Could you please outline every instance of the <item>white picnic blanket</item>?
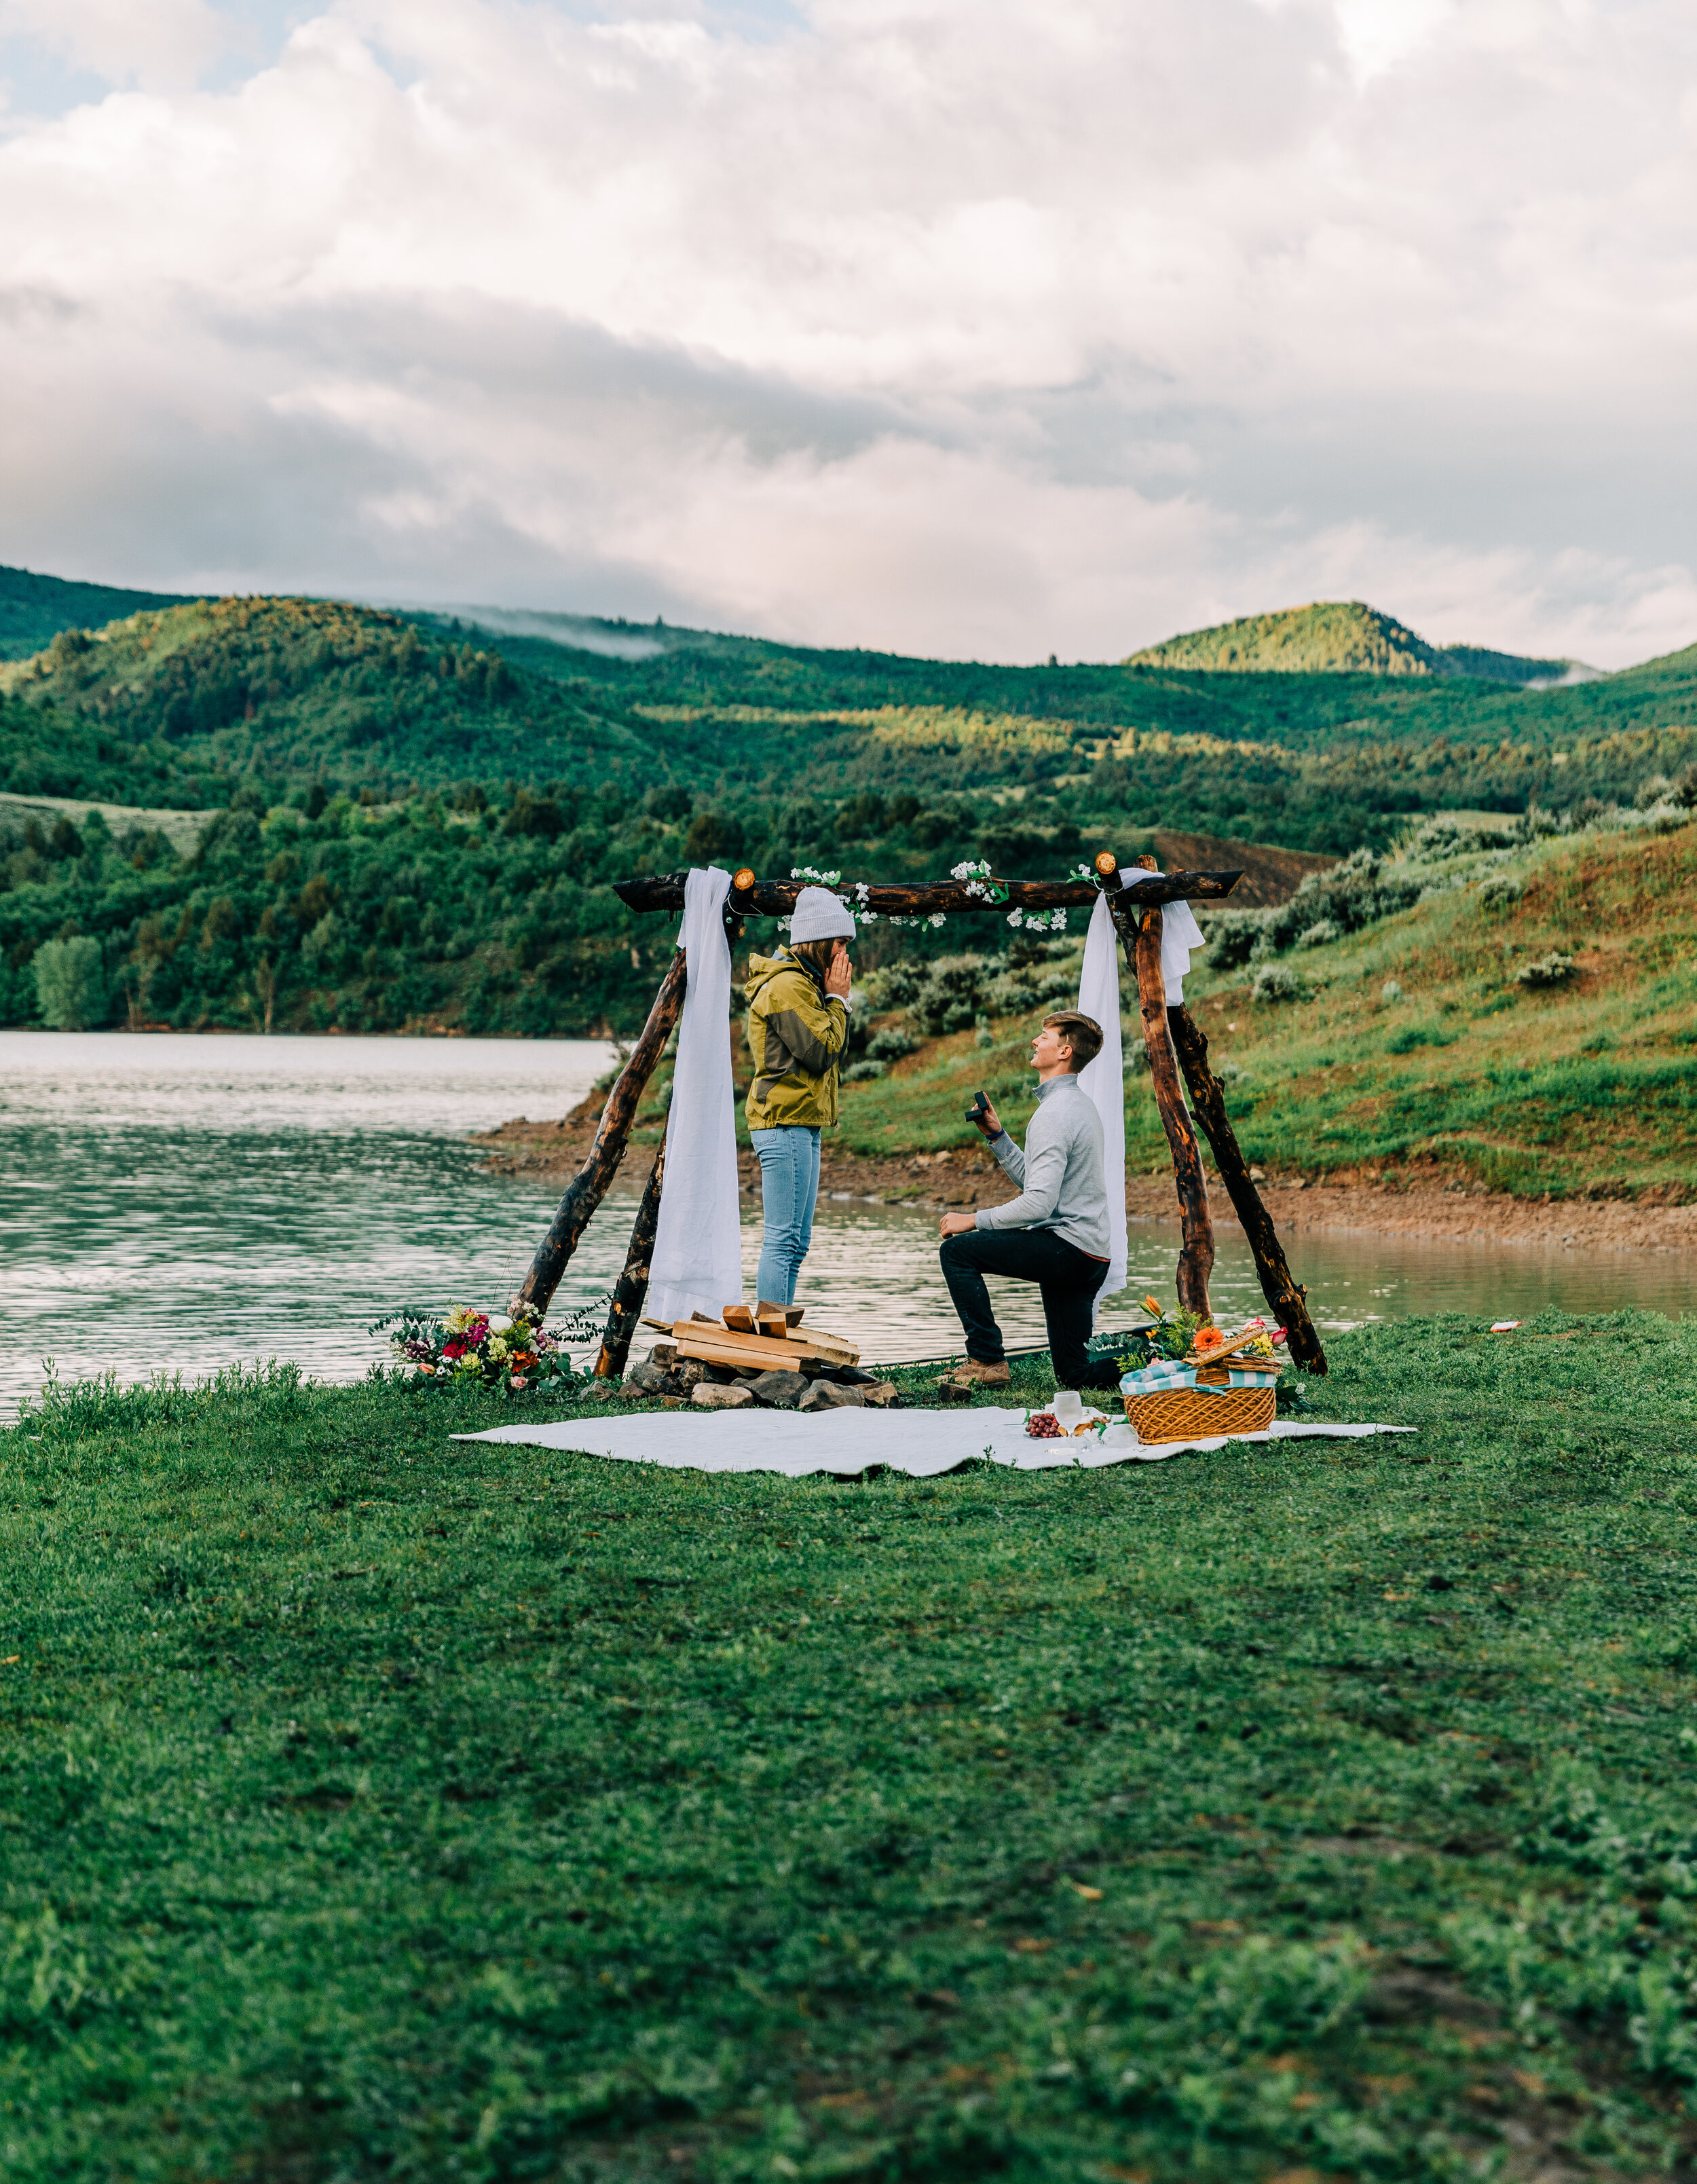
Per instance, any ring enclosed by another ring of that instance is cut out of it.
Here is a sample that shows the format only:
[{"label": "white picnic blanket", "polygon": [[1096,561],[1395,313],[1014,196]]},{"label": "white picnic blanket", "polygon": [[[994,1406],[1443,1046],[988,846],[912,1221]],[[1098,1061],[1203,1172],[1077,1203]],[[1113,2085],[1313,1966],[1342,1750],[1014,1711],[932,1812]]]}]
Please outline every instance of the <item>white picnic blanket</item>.
[{"label": "white picnic blanket", "polygon": [[1032,1440],[1025,1432],[1026,1410],[986,1407],[916,1412],[849,1408],[812,1414],[761,1409],[697,1413],[683,1412],[516,1424],[453,1439],[515,1442],[669,1468],[713,1473],[775,1472],[794,1477],[820,1473],[853,1477],[876,1465],[917,1477],[936,1476],[977,1457],[1020,1470],[1160,1461],[1188,1451],[1213,1452],[1232,1440],[1249,1444],[1299,1438],[1353,1439],[1415,1429],[1372,1424],[1276,1422],[1268,1431],[1144,1446],[1123,1418],[1101,1434],[1066,1440]]}]

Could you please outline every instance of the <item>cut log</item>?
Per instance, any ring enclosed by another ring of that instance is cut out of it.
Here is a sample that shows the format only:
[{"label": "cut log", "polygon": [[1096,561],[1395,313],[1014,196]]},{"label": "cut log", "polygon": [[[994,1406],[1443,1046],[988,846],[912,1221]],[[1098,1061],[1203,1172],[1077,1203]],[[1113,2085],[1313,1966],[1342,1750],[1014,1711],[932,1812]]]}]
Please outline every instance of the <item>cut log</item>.
[{"label": "cut log", "polygon": [[1210,1142],[1216,1165],[1250,1245],[1266,1302],[1285,1328],[1292,1361],[1319,1376],[1328,1370],[1325,1351],[1306,1307],[1305,1290],[1294,1282],[1272,1221],[1259,1195],[1227,1117],[1223,1085],[1209,1066],[1206,1035],[1185,1006],[1167,1010],[1168,1026],[1197,1117]]},{"label": "cut log", "polygon": [[859,1348],[844,1338],[818,1329],[787,1329],[779,1336],[737,1330],[716,1321],[698,1318],[671,1323],[647,1322],[676,1341],[680,1355],[706,1355],[711,1351],[716,1361],[758,1360],[791,1367],[810,1359],[833,1367],[856,1367],[860,1360]]},{"label": "cut log", "polygon": [[698,1357],[713,1362],[738,1367],[746,1365],[757,1371],[773,1366],[791,1368],[809,1361],[832,1366],[848,1361],[793,1340],[741,1334],[714,1323],[676,1322],[669,1331],[676,1341],[680,1357]]},{"label": "cut log", "polygon": [[724,1327],[732,1331],[743,1334],[752,1334],[756,1332],[753,1312],[746,1304],[726,1306],[722,1316]]},{"label": "cut log", "polygon": [[612,1295],[594,1376],[604,1379],[618,1379],[624,1372],[632,1340],[649,1285],[650,1268],[664,1179],[666,1147],[665,1130],[638,1209],[625,1266]]},{"label": "cut log", "polygon": [[704,1333],[680,1336],[678,1346],[681,1357],[693,1357],[733,1370],[748,1369],[756,1372],[774,1368],[793,1368],[802,1361],[790,1346],[765,1340],[760,1338],[743,1338],[726,1334],[720,1338]]},{"label": "cut log", "polygon": [[[863,896],[859,882],[839,882],[837,892],[880,916],[926,916],[938,912],[1035,911],[1093,903],[1101,890],[1094,879],[1076,878],[1060,882],[987,882],[990,894],[971,893],[964,881],[920,885],[867,885]],[[1228,895],[1242,875],[1238,871],[1174,872],[1132,883],[1138,900],[1154,905],[1182,899],[1218,900]],[[686,872],[632,878],[615,884],[615,890],[628,908],[638,911],[680,910],[683,904]],[[740,911],[764,916],[790,916],[805,881],[756,882],[732,898]]]},{"label": "cut log", "polygon": [[787,1329],[784,1338],[793,1347],[800,1349],[804,1354],[815,1355],[833,1365],[858,1366],[860,1356],[859,1347],[843,1338],[817,1329],[809,1331],[792,1327]]},{"label": "cut log", "polygon": [[638,1102],[683,1006],[687,975],[684,953],[677,950],[663,980],[643,1031],[626,1065],[610,1090],[588,1156],[565,1191],[519,1294],[520,1301],[544,1314],[577,1244],[623,1159]]},{"label": "cut log", "polygon": [[1210,1312],[1208,1285],[1216,1254],[1205,1184],[1195,1132],[1184,1104],[1168,1025],[1161,954],[1163,923],[1161,909],[1140,907],[1135,889],[1128,888],[1109,895],[1110,910],[1138,985],[1141,1021],[1155,1094],[1172,1159],[1183,1240],[1176,1276],[1178,1301],[1182,1309],[1204,1315]]}]

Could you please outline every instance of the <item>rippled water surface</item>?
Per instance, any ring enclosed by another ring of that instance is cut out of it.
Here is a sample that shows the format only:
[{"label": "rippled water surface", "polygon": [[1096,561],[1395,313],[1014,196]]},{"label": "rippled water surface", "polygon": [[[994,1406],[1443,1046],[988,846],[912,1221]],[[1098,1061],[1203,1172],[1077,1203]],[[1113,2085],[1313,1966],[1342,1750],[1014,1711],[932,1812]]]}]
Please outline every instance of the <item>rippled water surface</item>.
[{"label": "rippled water surface", "polygon": [[[503,1303],[521,1278],[557,1200],[557,1187],[481,1175],[466,1134],[518,1115],[556,1117],[577,1101],[607,1062],[599,1043],[54,1034],[0,1034],[0,1277],[8,1342],[0,1368],[0,1406],[8,1412],[39,1384],[47,1356],[67,1379],[114,1368],[123,1379],[277,1356],[330,1379],[356,1379],[381,1351],[365,1329],[397,1304]],[[1697,1306],[1697,1280],[1683,1256],[1600,1255],[1305,1233],[1290,1240],[1290,1256],[1322,1325],[1440,1309],[1520,1317],[1549,1302],[1585,1310],[1635,1301],[1682,1313]],[[945,1354],[959,1332],[937,1273],[935,1215],[848,1201],[823,1204],[800,1295],[815,1321],[854,1335],[869,1357],[894,1360]],[[587,1303],[604,1295],[622,1262],[633,1206],[626,1195],[598,1212],[561,1288],[562,1302]],[[1171,1292],[1176,1231],[1154,1225],[1132,1228],[1131,1290]],[[1260,1302],[1246,1247],[1221,1238],[1214,1292],[1221,1315]],[[1034,1293],[1010,1284],[999,1291],[1010,1340],[1042,1338]],[[758,1206],[745,1212],[744,1261],[750,1282],[758,1251]]]}]

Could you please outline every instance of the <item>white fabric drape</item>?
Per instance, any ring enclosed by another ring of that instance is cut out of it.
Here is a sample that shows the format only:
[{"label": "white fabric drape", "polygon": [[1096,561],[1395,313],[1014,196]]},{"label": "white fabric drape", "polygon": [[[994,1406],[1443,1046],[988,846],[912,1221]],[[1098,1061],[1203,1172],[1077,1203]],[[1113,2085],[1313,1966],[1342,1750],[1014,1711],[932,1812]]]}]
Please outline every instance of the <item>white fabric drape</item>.
[{"label": "white fabric drape", "polygon": [[726,1305],[741,1301],[743,1284],[732,1070],[729,1032],[731,956],[722,917],[732,876],[716,868],[688,872],[679,944],[686,953],[687,978],[668,1122],[666,1162],[652,1262],[648,1311],[655,1318],[675,1321],[698,1310],[717,1318]]},{"label": "white fabric drape", "polygon": [[[1113,1295],[1125,1285],[1128,1253],[1125,1200],[1125,1111],[1119,945],[1105,896],[1098,896],[1088,930],[1077,1007],[1101,1026],[1104,1043],[1099,1056],[1080,1073],[1080,1088],[1096,1107],[1102,1122],[1110,1243],[1109,1273],[1098,1297]],[[1180,1006],[1191,954],[1205,942],[1188,905],[1182,900],[1163,905],[1162,970],[1168,1006]],[[1149,876],[1140,868],[1127,868],[1119,873],[1122,887]]]},{"label": "white fabric drape", "polygon": [[1100,1116],[1104,1140],[1104,1173],[1109,1217],[1110,1265],[1098,1298],[1118,1293],[1126,1282],[1128,1253],[1125,1182],[1125,1103],[1118,943],[1105,897],[1098,897],[1088,930],[1077,1007],[1102,1028],[1104,1046],[1079,1075],[1079,1086]]},{"label": "white fabric drape", "polygon": [[[1182,900],[1162,905],[1163,925],[1161,959],[1167,1006],[1180,1006],[1183,1001],[1182,979],[1188,973],[1190,956],[1207,944],[1188,904]],[[1159,872],[1148,872],[1141,868],[1121,869],[1120,876],[1121,886],[1132,885],[1139,881],[1160,877]]]}]

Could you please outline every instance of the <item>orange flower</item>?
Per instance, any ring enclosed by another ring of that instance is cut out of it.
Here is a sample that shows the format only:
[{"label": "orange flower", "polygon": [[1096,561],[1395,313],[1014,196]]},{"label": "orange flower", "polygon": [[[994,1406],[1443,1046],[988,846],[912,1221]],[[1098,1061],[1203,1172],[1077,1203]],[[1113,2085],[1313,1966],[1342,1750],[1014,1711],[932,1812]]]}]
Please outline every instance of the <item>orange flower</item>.
[{"label": "orange flower", "polygon": [[1151,1295],[1146,1295],[1143,1301],[1143,1308],[1158,1320],[1164,1317],[1163,1309],[1158,1301]]},{"label": "orange flower", "polygon": [[1210,1351],[1224,1346],[1227,1338],[1216,1326],[1209,1325],[1199,1329],[1195,1334],[1193,1346],[1199,1351]]}]

